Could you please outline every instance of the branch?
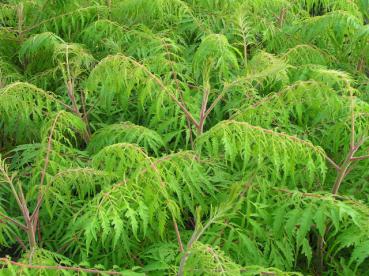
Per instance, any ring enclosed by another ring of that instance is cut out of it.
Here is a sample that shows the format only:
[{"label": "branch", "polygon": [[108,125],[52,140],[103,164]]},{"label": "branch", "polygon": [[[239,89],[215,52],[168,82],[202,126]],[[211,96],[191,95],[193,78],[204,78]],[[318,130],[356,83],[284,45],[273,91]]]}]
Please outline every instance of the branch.
[{"label": "branch", "polygon": [[369,155],[363,155],[365,156],[353,157],[352,156],[351,161],[358,161],[362,160],[369,159]]},{"label": "branch", "polygon": [[[18,193],[15,188],[13,183],[13,179],[10,177],[9,176],[7,172],[7,169],[1,165],[0,166],[0,172],[2,173],[5,178],[5,180],[9,185],[19,208],[21,211],[25,221],[27,222],[28,216],[29,216],[29,212],[27,206],[26,207],[26,202],[22,200],[23,199],[19,197]],[[19,223],[18,227],[19,226],[23,229],[27,231],[28,229],[28,227],[23,225],[23,227],[20,226],[23,224]]]},{"label": "branch", "polygon": [[179,251],[182,253],[184,250],[183,244],[181,239],[180,232],[179,232],[177,223],[174,217],[173,218],[173,223],[176,234],[177,239],[179,246]]},{"label": "branch", "polygon": [[208,102],[210,91],[210,85],[208,84],[206,84],[205,87],[204,95],[203,96],[202,103],[200,111],[200,116],[199,129],[198,127],[199,134],[203,133],[203,129],[206,118],[205,114],[206,112]]},{"label": "branch", "polygon": [[207,118],[210,113],[215,107],[219,101],[223,98],[226,92],[226,90],[223,90],[222,93],[220,93],[210,106],[205,113],[204,117]]},{"label": "branch", "polygon": [[15,236],[15,238],[20,245],[24,251],[27,251],[27,248],[22,240],[17,236]]},{"label": "branch", "polygon": [[347,156],[342,164],[339,169],[338,172],[335,182],[332,189],[332,194],[336,195],[337,194],[342,182],[347,175],[347,172],[349,168],[352,163],[352,159],[355,154],[359,148],[360,146],[361,145],[356,145],[354,144],[352,148],[350,145],[350,149],[347,155]]},{"label": "branch", "polygon": [[327,156],[325,156],[326,159],[338,172],[340,168],[339,165],[330,158]]}]

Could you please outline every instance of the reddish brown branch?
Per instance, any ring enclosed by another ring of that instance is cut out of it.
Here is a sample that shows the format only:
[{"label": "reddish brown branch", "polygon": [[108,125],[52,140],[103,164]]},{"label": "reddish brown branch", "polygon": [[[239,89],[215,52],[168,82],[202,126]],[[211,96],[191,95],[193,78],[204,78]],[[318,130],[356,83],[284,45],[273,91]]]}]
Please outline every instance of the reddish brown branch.
[{"label": "reddish brown branch", "polygon": [[27,251],[27,248],[22,240],[17,236],[15,236],[15,238],[20,245],[24,251]]},{"label": "reddish brown branch", "polygon": [[18,206],[22,213],[24,221],[25,221],[26,225],[23,224],[19,222],[14,219],[4,215],[6,219],[12,223],[26,232],[29,240],[29,242],[31,249],[36,245],[35,241],[35,237],[33,233],[33,229],[29,216],[29,212],[25,198],[22,189],[20,182],[19,185],[19,195],[15,188],[13,183],[13,179],[9,176],[5,168],[1,166],[0,165],[0,170],[4,177],[5,177],[5,181],[8,183],[15,198]]},{"label": "reddish brown branch", "polygon": [[327,156],[325,156],[326,160],[337,170],[335,171],[339,171],[340,167],[341,166],[337,165],[337,163],[332,160],[332,159]]},{"label": "reddish brown branch", "polygon": [[225,90],[221,93],[220,93],[210,106],[205,113],[204,118],[205,116],[205,120],[207,118],[210,113],[215,107],[219,101],[223,98],[226,92],[226,90]]},{"label": "reddish brown branch", "polygon": [[200,120],[198,130],[199,134],[202,134],[203,132],[203,128],[205,123],[206,117],[206,115],[205,117],[208,101],[210,92],[210,88],[209,84],[206,84],[203,96],[202,103],[200,111]]},{"label": "reddish brown branch", "polygon": [[341,184],[343,181],[352,162],[352,159],[354,155],[357,151],[359,147],[358,146],[354,146],[352,149],[351,147],[347,156],[342,164],[339,169],[338,172],[335,182],[332,189],[332,194],[337,194]]},{"label": "reddish brown branch", "polygon": [[357,161],[369,159],[369,155],[364,155],[366,156],[352,157],[351,160],[353,161]]},{"label": "reddish brown branch", "polygon": [[184,247],[182,242],[180,234],[176,220],[175,220],[173,216],[173,223],[177,239],[179,247],[179,251],[182,253],[184,251]]}]

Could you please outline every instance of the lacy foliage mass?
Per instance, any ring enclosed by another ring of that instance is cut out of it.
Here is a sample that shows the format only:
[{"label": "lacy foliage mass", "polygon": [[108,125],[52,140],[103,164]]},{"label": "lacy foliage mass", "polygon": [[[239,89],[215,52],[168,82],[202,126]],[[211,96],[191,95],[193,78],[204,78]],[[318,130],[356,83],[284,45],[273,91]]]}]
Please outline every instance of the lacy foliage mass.
[{"label": "lacy foliage mass", "polygon": [[369,275],[369,5],[367,0],[80,0],[5,0],[0,3],[0,247],[1,275],[265,275]]}]

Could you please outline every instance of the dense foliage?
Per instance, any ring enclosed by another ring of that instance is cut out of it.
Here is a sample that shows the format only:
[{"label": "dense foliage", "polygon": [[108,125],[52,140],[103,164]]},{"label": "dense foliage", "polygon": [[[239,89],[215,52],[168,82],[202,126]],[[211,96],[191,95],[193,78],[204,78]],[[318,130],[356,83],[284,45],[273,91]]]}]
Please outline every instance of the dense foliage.
[{"label": "dense foliage", "polygon": [[0,2],[0,227],[1,275],[134,275],[138,274],[161,275],[369,275],[369,2],[364,0],[6,0]]}]

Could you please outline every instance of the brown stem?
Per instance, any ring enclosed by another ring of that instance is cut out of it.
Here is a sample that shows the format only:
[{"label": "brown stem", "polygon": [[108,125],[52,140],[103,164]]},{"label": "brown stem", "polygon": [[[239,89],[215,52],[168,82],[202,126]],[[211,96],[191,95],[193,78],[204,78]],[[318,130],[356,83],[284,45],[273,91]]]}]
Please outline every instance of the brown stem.
[{"label": "brown stem", "polygon": [[324,238],[320,235],[318,235],[317,248],[317,274],[318,276],[322,275],[324,267]]},{"label": "brown stem", "polygon": [[203,133],[203,129],[206,118],[206,115],[205,117],[208,101],[210,92],[210,88],[208,83],[207,85],[206,83],[204,93],[203,95],[202,104],[200,112],[200,120],[198,128],[198,133],[201,134]]},{"label": "brown stem", "polygon": [[22,187],[20,183],[18,183],[19,196],[22,204],[22,207],[27,228],[26,231],[29,243],[31,253],[30,256],[30,263],[32,258],[32,254],[37,246],[36,237],[36,232],[35,225],[34,221],[30,218],[29,214],[29,210],[27,206],[27,202],[24,195]]},{"label": "brown stem", "polygon": [[215,107],[218,103],[224,96],[226,92],[226,89],[224,89],[222,93],[220,93],[210,106],[207,110],[204,115],[205,119],[207,118],[210,113]]},{"label": "brown stem", "polygon": [[17,236],[15,236],[15,238],[20,245],[24,251],[27,251],[27,248],[22,240]]},{"label": "brown stem", "polygon": [[208,109],[205,112],[203,116],[203,120],[205,121],[207,117],[208,117],[212,110],[213,110],[220,100],[222,100],[228,89],[228,88],[232,86],[233,85],[226,84],[223,89],[223,90],[212,103]]},{"label": "brown stem", "polygon": [[41,230],[41,222],[38,222],[37,225],[37,232],[38,242],[40,243],[42,241]]},{"label": "brown stem", "polygon": [[325,156],[326,160],[337,170],[335,171],[339,171],[340,170],[340,166],[330,158],[327,156]]},{"label": "brown stem", "polygon": [[352,156],[351,161],[359,161],[369,159],[369,155],[363,155],[365,156],[353,157]]},{"label": "brown stem", "polygon": [[21,184],[19,183],[18,187],[19,193],[15,188],[13,182],[13,180],[8,174],[5,168],[1,166],[0,165],[0,170],[3,175],[4,176],[7,183],[8,183],[15,198],[18,206],[22,213],[24,221],[25,221],[25,225],[7,216],[3,215],[7,220],[12,222],[14,224],[19,227],[27,233],[30,248],[31,252],[37,246],[35,236],[33,231],[34,231],[33,225],[29,215],[29,210],[27,206],[27,203],[22,190]]},{"label": "brown stem", "polygon": [[349,152],[346,158],[343,163],[340,167],[338,171],[338,172],[334,185],[332,189],[332,194],[336,195],[337,194],[341,184],[342,183],[353,160],[352,159],[354,155],[357,151],[359,147],[357,146],[352,147],[354,148],[350,148]]},{"label": "brown stem", "polygon": [[183,244],[181,239],[180,232],[179,232],[177,223],[174,217],[173,218],[173,223],[177,239],[179,247],[179,251],[182,253],[184,250]]}]

